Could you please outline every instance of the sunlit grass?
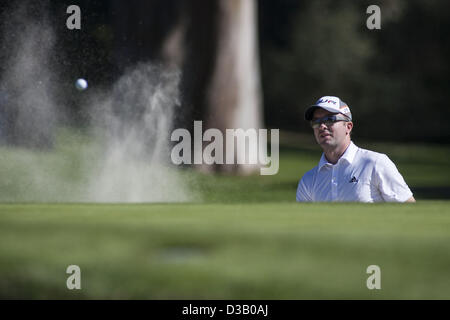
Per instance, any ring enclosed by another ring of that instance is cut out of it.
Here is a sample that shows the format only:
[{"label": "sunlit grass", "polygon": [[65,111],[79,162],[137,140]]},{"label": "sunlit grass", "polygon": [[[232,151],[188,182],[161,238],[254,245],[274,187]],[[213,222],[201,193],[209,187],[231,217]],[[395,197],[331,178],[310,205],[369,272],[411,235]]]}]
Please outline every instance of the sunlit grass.
[{"label": "sunlit grass", "polygon": [[[395,162],[418,199],[417,204],[295,204],[295,193],[298,180],[319,161],[320,149],[304,136],[282,142],[279,174],[272,176],[240,176],[203,174],[188,168],[175,168],[193,193],[200,196],[189,203],[169,204],[103,204],[44,203],[49,201],[82,200],[86,164],[95,152],[95,146],[85,134],[66,131],[58,137],[53,150],[40,151],[2,146],[0,150],[0,201],[9,203],[0,205],[0,298],[71,298],[218,299],[286,299],[343,298],[362,299],[381,298],[408,299],[423,298],[450,299],[450,254],[450,201],[426,201],[434,195],[447,200],[450,175],[449,150],[447,146],[355,143],[360,146],[385,153]],[[82,291],[71,291],[66,288],[66,267],[74,263],[82,268]],[[366,267],[375,264],[382,269],[382,290],[372,291],[366,288]],[[39,179],[45,179],[50,182],[43,188]]]},{"label": "sunlit grass", "polygon": [[[413,205],[315,204],[277,203],[253,204],[172,204],[134,205],[0,205],[0,297],[5,298],[66,298],[223,299],[386,298],[450,298],[450,279],[447,275],[450,265],[450,204],[446,202],[426,202]],[[79,265],[82,271],[82,291],[71,291],[66,288],[66,267],[73,264]],[[379,265],[382,271],[382,290],[372,291],[366,288],[366,268],[370,265]]]}]

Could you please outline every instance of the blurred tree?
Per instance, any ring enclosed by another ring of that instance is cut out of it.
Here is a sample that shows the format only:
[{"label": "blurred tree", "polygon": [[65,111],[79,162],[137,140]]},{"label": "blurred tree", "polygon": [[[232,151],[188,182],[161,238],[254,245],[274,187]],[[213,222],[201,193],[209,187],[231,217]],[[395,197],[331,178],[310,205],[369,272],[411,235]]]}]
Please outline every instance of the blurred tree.
[{"label": "blurred tree", "polygon": [[[203,0],[186,2],[154,0],[131,5],[122,1],[114,1],[112,8],[116,43],[117,61],[124,67],[139,61],[153,60],[163,62],[169,67],[177,67],[183,70],[182,94],[183,94],[181,114],[176,118],[176,125],[191,128],[194,120],[204,120],[203,130],[216,127],[224,133],[226,128],[260,129],[263,125],[257,38],[257,13],[255,0]],[[216,165],[213,170],[247,173],[255,170],[257,166],[229,165]]]},{"label": "blurred tree", "polygon": [[[74,111],[70,118],[76,118],[79,95],[73,88],[73,80],[88,73],[91,86],[110,85],[126,67],[141,61],[161,62],[169,66],[179,66],[183,75],[181,85],[183,107],[179,109],[174,122],[176,127],[191,127],[194,120],[205,120],[207,127],[258,127],[265,118],[267,127],[307,132],[311,130],[303,120],[303,110],[323,94],[339,95],[353,110],[355,118],[355,137],[394,140],[433,141],[450,142],[450,125],[446,120],[450,114],[447,103],[449,92],[449,49],[448,32],[450,21],[450,2],[434,0],[379,0],[381,11],[381,30],[367,30],[366,25],[366,9],[373,1],[291,0],[250,0],[198,0],[194,1],[156,0],[127,2],[119,0],[61,0],[50,4],[56,34],[54,47],[59,54],[47,57],[50,64],[58,60],[62,72],[56,76],[65,78],[60,85],[67,95],[60,90],[54,98],[55,104],[69,104]],[[69,4],[79,4],[82,10],[82,29],[78,32],[69,31],[65,26],[65,10]],[[258,46],[252,38],[258,31],[248,22],[256,18],[256,3],[258,7],[262,81],[265,107],[263,117],[258,86]],[[5,50],[0,51],[0,73],[4,78],[12,40],[2,42]],[[14,116],[14,112],[6,114],[6,98],[2,97],[2,121]],[[11,0],[0,4],[0,12],[22,0]],[[9,131],[13,122],[3,125],[3,137]],[[230,67],[241,65],[246,59],[254,62],[244,64],[251,69]],[[417,119],[425,119],[427,126],[419,129]],[[247,116],[238,116],[243,105],[245,112],[252,110]],[[1,27],[4,33],[6,19],[2,19]],[[245,96],[254,102],[242,103]],[[6,33],[8,39],[14,39],[14,34]],[[240,118],[254,122],[241,123]],[[424,110],[432,110],[429,116]]]},{"label": "blurred tree", "polygon": [[[366,25],[366,9],[372,2],[367,0],[358,2],[321,0],[292,2],[288,0],[282,1],[275,5],[271,2],[262,0],[261,5],[261,28],[267,32],[261,38],[262,69],[265,105],[265,117],[268,125],[298,131],[310,132],[308,125],[303,120],[303,110],[322,95],[337,95],[349,104],[355,115],[355,137],[394,140],[450,142],[450,126],[446,120],[449,116],[448,99],[449,44],[447,31],[450,20],[450,2],[415,0],[409,1],[383,0],[378,3],[381,9],[381,30],[367,30]],[[432,107],[433,116],[427,118],[426,129],[418,130],[417,121],[425,116],[423,111]],[[277,34],[276,30],[281,30],[282,35]]]},{"label": "blurred tree", "polygon": [[355,5],[349,2],[337,2],[324,0],[305,3],[298,9],[292,19],[292,25],[288,40],[288,45],[280,49],[276,47],[270,47],[263,52],[264,62],[264,78],[266,97],[266,103],[269,108],[266,112],[266,118],[270,125],[275,125],[294,130],[309,130],[309,126],[303,119],[304,110],[322,95],[338,95],[352,107],[358,105],[363,84],[362,80],[367,73],[367,62],[374,53],[372,42],[359,32],[362,12],[358,12]]},{"label": "blurred tree", "polygon": [[[380,133],[380,137],[386,139],[398,139],[416,141],[450,142],[450,125],[447,120],[450,115],[450,110],[448,106],[450,61],[450,45],[448,33],[450,25],[450,1],[426,1],[422,0],[402,1],[384,0],[382,4],[382,13],[385,17],[385,22],[382,26],[382,32],[374,34],[378,55],[370,60],[370,72],[372,76],[368,92],[373,96],[377,96],[377,103],[371,103],[374,109],[380,111],[384,117],[383,124],[384,130]],[[366,120],[367,131],[366,135],[373,136],[376,130],[380,131],[373,122]]]},{"label": "blurred tree", "polygon": [[[245,130],[250,129],[260,129],[263,125],[262,103],[257,36],[257,19],[256,0],[219,0],[217,47],[211,84],[209,88],[207,104],[207,128],[219,128],[225,136],[225,129],[241,128]],[[259,167],[258,166],[246,165],[216,166],[218,170],[235,171],[242,173],[250,173]],[[247,149],[247,160],[251,151]],[[236,162],[236,152],[234,152],[235,164]]]}]

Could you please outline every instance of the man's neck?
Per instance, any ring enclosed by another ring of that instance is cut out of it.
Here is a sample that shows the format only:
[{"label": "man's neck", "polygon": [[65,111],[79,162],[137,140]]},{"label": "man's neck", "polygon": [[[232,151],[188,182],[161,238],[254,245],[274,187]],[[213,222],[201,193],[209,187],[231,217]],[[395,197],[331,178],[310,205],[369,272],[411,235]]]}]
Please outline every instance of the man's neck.
[{"label": "man's neck", "polygon": [[345,152],[349,146],[351,142],[349,139],[345,144],[342,145],[335,148],[326,150],[324,148],[324,154],[327,161],[333,164],[336,164],[340,158]]}]

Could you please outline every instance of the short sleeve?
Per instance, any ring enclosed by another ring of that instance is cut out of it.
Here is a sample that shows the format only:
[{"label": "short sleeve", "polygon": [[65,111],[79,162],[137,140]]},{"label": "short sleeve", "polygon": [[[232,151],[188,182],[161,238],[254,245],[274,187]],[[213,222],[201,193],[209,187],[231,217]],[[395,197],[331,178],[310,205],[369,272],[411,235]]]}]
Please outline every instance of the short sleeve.
[{"label": "short sleeve", "polygon": [[296,201],[299,202],[308,202],[312,201],[312,200],[308,186],[307,180],[308,180],[307,176],[309,175],[305,174],[301,180],[299,182],[296,195]]},{"label": "short sleeve", "polygon": [[404,202],[412,197],[412,193],[402,176],[395,165],[385,154],[381,154],[377,160],[376,165],[375,163],[374,179],[383,198],[387,202]]}]

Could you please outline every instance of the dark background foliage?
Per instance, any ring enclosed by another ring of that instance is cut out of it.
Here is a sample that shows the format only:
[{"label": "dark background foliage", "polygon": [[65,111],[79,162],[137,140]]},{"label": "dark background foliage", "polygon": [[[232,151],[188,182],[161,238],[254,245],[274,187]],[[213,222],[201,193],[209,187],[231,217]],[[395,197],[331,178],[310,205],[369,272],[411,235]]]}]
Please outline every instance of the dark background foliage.
[{"label": "dark background foliage", "polygon": [[[450,2],[417,0],[403,1],[384,0],[374,3],[370,1],[294,0],[258,0],[260,50],[265,122],[267,127],[309,133],[308,124],[303,121],[303,113],[306,107],[323,95],[337,95],[347,102],[353,111],[356,137],[380,140],[450,142],[449,109],[449,48],[448,33],[450,21]],[[117,1],[79,0],[50,2],[48,6],[57,35],[57,59],[61,66],[61,78],[67,82],[66,94],[73,90],[73,78],[88,77],[91,85],[100,88],[113,82],[125,67],[140,61],[158,61],[161,44],[184,10],[188,10],[185,1],[130,1],[125,6]],[[194,61],[184,72],[182,91],[186,104],[190,103],[189,113],[201,112],[195,101],[200,82],[209,81],[203,75],[208,62],[191,54],[188,58]],[[194,46],[213,41],[208,33],[215,17],[207,14],[212,2],[199,0],[193,14],[206,22],[202,30],[190,29],[188,34],[194,40],[187,44]],[[82,30],[68,30],[65,25],[67,5],[78,4],[82,11]],[[367,8],[372,3],[381,7],[381,30],[366,29]],[[18,0],[12,0],[0,6],[3,15]],[[78,104],[72,101],[69,105],[76,116]],[[30,2],[30,6],[41,6],[41,2]]]}]

